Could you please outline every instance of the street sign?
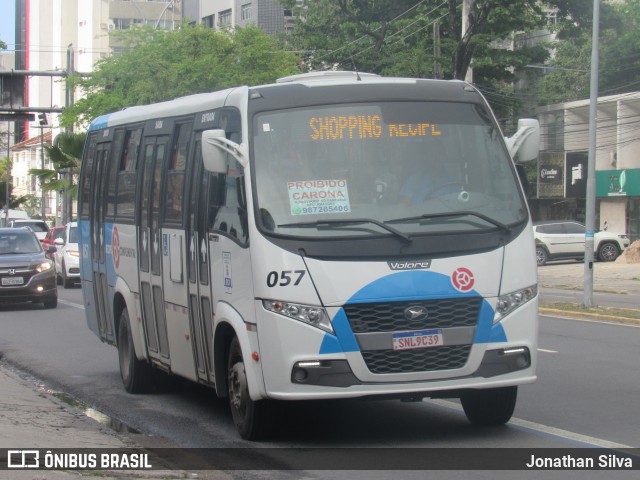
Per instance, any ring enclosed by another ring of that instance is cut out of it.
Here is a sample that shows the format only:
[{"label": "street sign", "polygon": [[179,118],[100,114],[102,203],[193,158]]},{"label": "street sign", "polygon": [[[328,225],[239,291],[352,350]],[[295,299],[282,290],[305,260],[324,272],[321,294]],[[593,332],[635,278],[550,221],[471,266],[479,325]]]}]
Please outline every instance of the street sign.
[{"label": "street sign", "polygon": [[35,121],[35,115],[27,113],[0,113],[0,121]]}]

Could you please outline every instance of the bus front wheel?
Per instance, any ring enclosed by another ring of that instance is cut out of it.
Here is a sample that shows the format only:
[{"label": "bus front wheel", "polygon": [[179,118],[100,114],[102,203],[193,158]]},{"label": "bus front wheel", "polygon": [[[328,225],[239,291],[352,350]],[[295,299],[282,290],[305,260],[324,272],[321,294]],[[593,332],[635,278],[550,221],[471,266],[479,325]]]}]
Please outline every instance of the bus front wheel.
[{"label": "bus front wheel", "polygon": [[502,425],[508,422],[512,416],[515,407],[517,396],[517,386],[474,390],[468,390],[463,393],[460,398],[464,411],[468,419],[472,424],[482,426],[489,426]]},{"label": "bus front wheel", "polygon": [[241,437],[247,440],[258,440],[267,437],[270,432],[270,423],[269,402],[265,400],[255,401],[250,398],[247,381],[244,361],[239,340],[235,335],[229,346],[227,369],[227,375],[229,403],[234,423]]},{"label": "bus front wheel", "polygon": [[143,393],[147,391],[151,382],[151,377],[153,373],[151,367],[146,363],[137,359],[131,333],[128,311],[126,307],[122,312],[119,323],[118,334],[118,354],[121,377],[126,391],[130,393]]}]

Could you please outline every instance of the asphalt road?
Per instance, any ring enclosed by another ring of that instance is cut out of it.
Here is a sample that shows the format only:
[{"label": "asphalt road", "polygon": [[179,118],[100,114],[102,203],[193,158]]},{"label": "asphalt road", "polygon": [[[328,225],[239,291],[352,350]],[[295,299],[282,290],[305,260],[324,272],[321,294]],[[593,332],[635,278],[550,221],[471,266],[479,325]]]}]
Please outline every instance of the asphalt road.
[{"label": "asphalt road", "polygon": [[[608,448],[639,447],[640,419],[637,414],[640,395],[640,371],[637,367],[640,327],[581,321],[542,316],[540,320],[539,382],[520,388],[518,404],[513,419],[506,427],[483,429],[471,427],[456,401],[445,400],[414,403],[345,401],[292,403],[284,405],[279,435],[267,446],[322,447],[549,447],[553,448],[595,446]],[[60,290],[59,307],[53,310],[28,307],[0,307],[0,350],[6,360],[42,379],[48,385],[98,411],[90,414],[127,433],[145,446],[219,447],[244,447],[257,445],[242,440],[236,435],[227,406],[210,390],[177,381],[157,394],[133,396],[125,393],[119,377],[116,348],[102,344],[86,326],[80,289]],[[636,478],[629,472],[615,472],[607,478]],[[561,478],[602,478],[565,474]],[[480,473],[473,478],[497,478]],[[526,471],[515,478],[529,478]],[[335,478],[325,471],[322,478]],[[245,472],[239,476],[255,478]]]}]

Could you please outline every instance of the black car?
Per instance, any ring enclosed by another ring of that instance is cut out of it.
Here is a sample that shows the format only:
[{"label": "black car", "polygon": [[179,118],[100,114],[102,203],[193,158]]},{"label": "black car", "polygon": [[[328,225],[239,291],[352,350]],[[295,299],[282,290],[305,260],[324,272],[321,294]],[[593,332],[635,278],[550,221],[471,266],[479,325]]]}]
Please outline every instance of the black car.
[{"label": "black car", "polygon": [[41,244],[34,232],[27,228],[0,228],[0,304],[11,304],[21,302],[42,302],[46,308],[55,308],[57,304],[57,292],[55,266],[50,259],[46,258],[45,254],[55,252],[56,247],[49,247],[47,252],[43,251]]}]

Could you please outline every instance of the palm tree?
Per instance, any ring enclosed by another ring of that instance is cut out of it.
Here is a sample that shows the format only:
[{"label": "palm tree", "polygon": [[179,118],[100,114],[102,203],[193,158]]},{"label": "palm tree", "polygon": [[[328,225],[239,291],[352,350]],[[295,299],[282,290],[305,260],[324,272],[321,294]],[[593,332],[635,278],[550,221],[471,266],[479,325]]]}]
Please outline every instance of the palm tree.
[{"label": "palm tree", "polygon": [[72,217],[72,200],[77,198],[78,189],[77,180],[79,173],[82,154],[86,137],[86,133],[63,132],[56,136],[52,145],[45,146],[46,153],[53,165],[54,169],[30,169],[29,173],[37,177],[40,181],[44,191],[56,191],[63,192],[65,200],[64,204],[63,221],[70,221]]}]

